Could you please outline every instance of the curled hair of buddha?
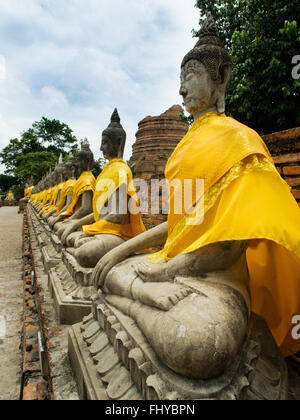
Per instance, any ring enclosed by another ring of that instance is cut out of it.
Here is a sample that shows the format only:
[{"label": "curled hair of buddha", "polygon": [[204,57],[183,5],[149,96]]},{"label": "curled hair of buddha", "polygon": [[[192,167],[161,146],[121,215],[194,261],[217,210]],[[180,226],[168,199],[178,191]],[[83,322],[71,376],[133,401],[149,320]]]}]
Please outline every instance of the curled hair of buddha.
[{"label": "curled hair of buddha", "polygon": [[87,161],[87,169],[88,171],[91,170],[94,162],[94,156],[90,148],[89,142],[87,138],[86,138],[82,141],[81,146],[81,150],[78,154],[78,159]]},{"label": "curled hair of buddha", "polygon": [[122,158],[124,153],[125,146],[126,140],[126,133],[122,126],[120,122],[120,117],[118,113],[117,109],[115,109],[111,117],[111,121],[108,127],[103,131],[102,135],[106,136],[110,139],[111,145],[116,152],[118,158]]},{"label": "curled hair of buddha", "polygon": [[230,55],[225,49],[221,40],[220,39],[218,30],[212,14],[208,12],[207,18],[202,27],[199,33],[199,39],[195,46],[183,59],[181,67],[183,67],[191,60],[197,60],[203,64],[213,80],[217,82],[222,74],[222,70],[224,67],[228,67],[232,68],[232,60]]}]

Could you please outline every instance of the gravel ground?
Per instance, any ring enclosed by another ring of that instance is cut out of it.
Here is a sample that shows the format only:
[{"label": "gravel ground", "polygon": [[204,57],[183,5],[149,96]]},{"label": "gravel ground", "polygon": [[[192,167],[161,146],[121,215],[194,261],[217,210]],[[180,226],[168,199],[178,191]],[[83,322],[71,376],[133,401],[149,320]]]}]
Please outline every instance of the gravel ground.
[{"label": "gravel ground", "polygon": [[1,368],[0,387],[0,400],[19,400],[21,374],[22,354],[19,348],[21,337],[23,306],[22,256],[22,237],[23,215],[18,215],[18,207],[2,207],[0,210],[0,364]]}]

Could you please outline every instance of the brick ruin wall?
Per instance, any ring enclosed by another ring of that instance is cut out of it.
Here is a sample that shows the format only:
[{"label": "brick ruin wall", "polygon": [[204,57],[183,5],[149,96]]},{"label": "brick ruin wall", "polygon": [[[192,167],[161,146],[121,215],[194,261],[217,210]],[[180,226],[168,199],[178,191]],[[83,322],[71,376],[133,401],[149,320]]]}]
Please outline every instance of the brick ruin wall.
[{"label": "brick ruin wall", "polygon": [[300,127],[263,136],[263,138],[273,157],[276,166],[280,174],[290,187],[292,193],[300,206]]}]

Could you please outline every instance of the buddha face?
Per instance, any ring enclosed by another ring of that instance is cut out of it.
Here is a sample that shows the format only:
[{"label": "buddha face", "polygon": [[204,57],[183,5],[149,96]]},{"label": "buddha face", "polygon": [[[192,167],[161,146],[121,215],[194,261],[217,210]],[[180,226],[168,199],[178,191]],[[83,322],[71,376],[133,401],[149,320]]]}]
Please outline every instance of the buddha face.
[{"label": "buddha face", "polygon": [[204,65],[196,60],[189,60],[182,69],[181,74],[181,79],[180,94],[183,98],[185,107],[187,111],[194,116],[201,114],[202,112],[215,106],[217,101],[215,93],[216,91],[216,83],[211,78]]},{"label": "buddha face", "polygon": [[103,154],[104,158],[108,160],[111,160],[117,157],[118,155],[118,151],[114,148],[111,140],[107,135],[103,134],[102,137],[102,141],[101,145],[100,150]]},{"label": "buddha face", "polygon": [[65,164],[63,171],[63,180],[65,181],[71,178],[72,178],[74,171],[73,165],[68,165],[70,164],[66,165]]}]

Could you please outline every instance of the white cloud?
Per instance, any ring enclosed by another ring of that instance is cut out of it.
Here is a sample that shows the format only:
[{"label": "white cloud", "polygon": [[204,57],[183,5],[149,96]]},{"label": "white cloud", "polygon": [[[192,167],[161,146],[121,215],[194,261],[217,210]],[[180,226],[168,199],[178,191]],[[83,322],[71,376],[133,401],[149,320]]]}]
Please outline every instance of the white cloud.
[{"label": "white cloud", "polygon": [[180,65],[183,56],[195,43],[191,35],[191,29],[197,27],[200,12],[194,8],[194,0],[86,0],[10,0],[0,2],[0,150],[8,144],[9,139],[17,136],[43,116],[58,119],[68,124],[79,138],[88,137],[96,157],[100,156],[99,150],[101,133],[107,126],[114,108],[118,107],[122,123],[127,132],[126,159],[130,157],[139,121],[148,115],[158,115],[174,104],[183,102],[178,94]]},{"label": "white cloud", "polygon": [[6,62],[5,57],[1,56],[0,57],[0,82],[4,81],[6,78]]},{"label": "white cloud", "polygon": [[65,95],[59,90],[54,87],[50,86],[46,86],[41,89],[41,91],[42,95],[46,101],[45,106],[48,106],[50,108],[62,109],[66,107],[68,104],[68,102]]}]

